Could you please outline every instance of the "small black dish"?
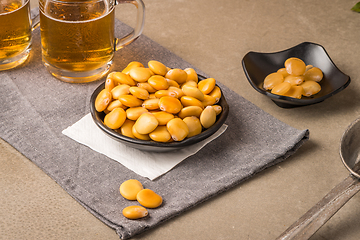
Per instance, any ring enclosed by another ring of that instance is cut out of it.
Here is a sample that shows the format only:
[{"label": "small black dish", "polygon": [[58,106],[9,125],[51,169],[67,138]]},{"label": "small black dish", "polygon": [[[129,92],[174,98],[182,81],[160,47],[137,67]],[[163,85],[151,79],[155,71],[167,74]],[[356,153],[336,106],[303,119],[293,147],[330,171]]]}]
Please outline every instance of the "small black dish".
[{"label": "small black dish", "polygon": [[[183,141],[175,142],[164,143],[152,141],[148,141],[130,138],[123,135],[111,129],[104,125],[103,121],[105,116],[104,112],[97,112],[95,109],[95,101],[96,97],[99,93],[105,87],[105,83],[103,83],[98,87],[96,88],[92,95],[90,99],[90,111],[93,119],[96,125],[104,132],[115,140],[134,148],[145,151],[160,152],[167,152],[181,149],[186,147],[197,143],[209,137],[215,133],[224,123],[228,115],[229,111],[229,107],[223,94],[223,92],[220,100],[217,104],[222,107],[222,112],[217,116],[217,120],[215,124],[198,135],[188,138],[184,139]],[[206,78],[200,75],[199,75],[199,81]]]},{"label": "small black dish", "polygon": [[[242,65],[246,76],[249,82],[255,90],[267,96],[278,106],[284,108],[290,108],[315,104],[321,102],[346,88],[350,83],[350,77],[341,72],[332,61],[326,51],[321,45],[309,42],[305,42],[289,49],[278,52],[270,53],[250,52],[245,55],[242,61]],[[309,97],[302,97],[301,99],[297,99],[285,96],[276,95],[266,91],[263,87],[263,81],[268,74],[275,72],[279,69],[284,67],[285,60],[291,57],[297,57],[304,61],[306,65],[312,65],[319,68],[323,71],[324,77],[320,83],[321,87],[321,91],[313,96]]]}]

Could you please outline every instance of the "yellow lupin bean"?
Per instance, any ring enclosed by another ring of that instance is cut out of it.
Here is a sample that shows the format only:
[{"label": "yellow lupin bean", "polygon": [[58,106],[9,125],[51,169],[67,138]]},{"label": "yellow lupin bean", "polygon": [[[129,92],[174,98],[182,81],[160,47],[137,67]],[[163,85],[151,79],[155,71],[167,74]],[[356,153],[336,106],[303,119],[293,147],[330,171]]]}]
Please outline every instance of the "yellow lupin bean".
[{"label": "yellow lupin bean", "polygon": [[[323,72],[318,68],[311,65],[307,65],[300,59],[295,57],[291,57],[286,60],[284,64],[286,68],[281,68],[275,73],[270,74],[265,78],[263,87],[267,90],[271,90],[271,93],[290,97],[294,98],[301,99],[301,96],[310,96],[317,93],[321,90],[321,85],[312,83],[303,85],[306,81],[315,82],[320,82],[323,77]],[[282,75],[284,79],[282,83],[280,75]]]},{"label": "yellow lupin bean", "polygon": [[204,107],[214,105],[216,102],[216,98],[212,96],[208,95],[204,95],[204,101],[203,99],[202,103]]},{"label": "yellow lupin bean", "polygon": [[133,67],[129,72],[129,76],[133,79],[138,82],[146,82],[151,76],[152,75],[148,68],[140,67]]},{"label": "yellow lupin bean", "polygon": [[269,90],[273,89],[275,86],[283,82],[284,80],[284,78],[282,74],[277,72],[275,73],[271,73],[265,77],[263,87],[265,88],[263,89]]},{"label": "yellow lupin bean", "polygon": [[141,206],[135,205],[131,206],[129,206],[124,208],[122,212],[123,216],[124,216],[129,219],[133,219],[131,220],[142,218],[147,216],[148,214],[148,210],[145,208]]},{"label": "yellow lupin bean", "polygon": [[208,78],[203,80],[198,83],[198,87],[204,94],[208,94],[214,89],[216,82],[214,78]]},{"label": "yellow lupin bean", "polygon": [[142,140],[147,140],[145,141],[151,140],[151,139],[148,134],[141,134],[136,131],[135,126],[133,126],[132,129],[132,133],[135,138]]},{"label": "yellow lupin bean", "polygon": [[[198,76],[195,70],[191,68],[181,69],[172,69],[157,61],[153,60],[148,62],[148,68],[146,68],[139,62],[130,62],[122,72],[113,72],[109,74],[105,83],[105,87],[110,94],[110,103],[105,103],[106,107],[102,110],[105,114],[107,125],[111,126],[116,131],[126,136],[144,140],[152,140],[162,142],[179,141],[197,134],[202,131],[200,116],[204,111],[204,107],[211,106],[216,115],[222,112],[221,106],[213,104],[218,102],[221,97],[221,90],[216,84],[215,79],[211,78],[206,79],[199,82]],[[192,125],[195,118],[198,120],[196,131],[191,126],[191,132],[189,135],[189,126],[182,120],[186,118]],[[116,120],[114,112],[123,116],[125,111],[125,118],[123,122]],[[100,104],[100,100],[97,101],[98,109],[101,109]],[[106,96],[103,92],[101,97],[99,93],[98,98]]]},{"label": "yellow lupin bean", "polygon": [[147,189],[142,189],[137,195],[137,201],[143,206],[149,208],[155,208],[159,207],[162,203],[162,197],[154,192],[153,190]]},{"label": "yellow lupin bean", "polygon": [[136,84],[136,82],[128,75],[121,72],[113,72],[109,74],[108,77],[113,79],[117,84],[126,84],[131,86],[135,86]]},{"label": "yellow lupin bean", "polygon": [[197,87],[196,88],[198,87],[198,83],[194,81],[189,81],[185,82],[185,83],[180,86],[182,87],[186,85],[187,86]]},{"label": "yellow lupin bean", "polygon": [[147,81],[154,89],[159,90],[164,90],[168,89],[169,85],[166,79],[162,76],[158,75],[153,75],[155,76],[151,76]]},{"label": "yellow lupin bean", "polygon": [[155,75],[153,71],[149,68],[145,68],[149,70],[147,71],[149,71],[151,76],[154,75]]},{"label": "yellow lupin bean", "polygon": [[284,95],[290,97],[294,98],[301,99],[303,93],[303,89],[302,86],[291,86],[290,90]]},{"label": "yellow lupin bean", "polygon": [[285,68],[286,70],[286,66],[290,63],[288,62],[299,59],[295,57],[289,57],[291,58],[287,58],[284,63]]},{"label": "yellow lupin bean", "polygon": [[187,85],[183,85],[181,89],[185,95],[193,97],[201,101],[205,100],[204,99],[204,93],[198,88]]},{"label": "yellow lupin bean", "polygon": [[187,138],[200,134],[202,131],[202,126],[199,119],[197,117],[191,116],[183,119],[183,121],[187,124],[189,131]]},{"label": "yellow lupin bean", "polygon": [[204,128],[210,128],[216,121],[216,113],[213,107],[211,106],[207,106],[203,111],[200,116],[200,120],[201,124]]},{"label": "yellow lupin bean", "polygon": [[122,95],[118,98],[121,102],[121,103],[125,105],[125,106],[132,107],[137,107],[142,105],[143,101],[132,95]]},{"label": "yellow lupin bean", "polygon": [[196,72],[193,68],[186,68],[183,70],[187,73],[187,77],[186,81],[193,81],[197,83],[198,81],[198,76]]},{"label": "yellow lupin bean", "polygon": [[149,111],[145,108],[141,107],[131,107],[133,108],[128,108],[126,111],[127,118],[131,120],[135,121],[144,113]]},{"label": "yellow lupin bean", "polygon": [[126,119],[124,123],[121,127],[120,129],[120,133],[125,136],[132,138],[136,138],[135,137],[132,132],[132,128],[135,123],[136,122],[128,119]]},{"label": "yellow lupin bean", "polygon": [[189,130],[187,125],[182,119],[178,118],[174,118],[167,123],[167,129],[171,135],[173,140],[176,141],[181,141],[186,138],[189,133]]},{"label": "yellow lupin bean", "polygon": [[100,92],[97,96],[94,103],[95,107],[95,108],[98,112],[102,112],[103,111],[107,108],[110,103],[112,99],[112,95],[110,91],[108,89],[104,89],[100,91]]},{"label": "yellow lupin bean", "polygon": [[187,78],[187,74],[184,70],[176,68],[170,70],[166,73],[165,78],[167,78],[173,80],[180,84],[185,83]]},{"label": "yellow lupin bean", "polygon": [[301,59],[297,58],[290,58],[286,60],[284,66],[285,64],[286,71],[291,75],[295,75],[299,76],[304,74],[306,69],[306,65]]},{"label": "yellow lupin bean", "polygon": [[175,87],[180,88],[180,85],[175,81],[170,79],[164,78],[167,80],[169,87],[171,86]]},{"label": "yellow lupin bean", "polygon": [[271,93],[279,95],[283,95],[287,93],[290,89],[291,88],[291,84],[287,82],[282,82],[284,83],[281,83],[275,86],[271,91]]},{"label": "yellow lupin bean", "polygon": [[312,66],[314,65],[306,65],[306,69],[305,72],[314,67]]},{"label": "yellow lupin bean", "polygon": [[182,104],[181,103],[177,98],[166,96],[162,97],[161,97],[159,101],[159,106],[160,110],[168,112],[174,114],[178,113],[182,108]]},{"label": "yellow lupin bean", "polygon": [[213,107],[216,113],[216,115],[219,115],[222,111],[222,107],[219,105],[215,105],[211,106]]},{"label": "yellow lupin bean", "polygon": [[157,118],[159,125],[166,125],[168,122],[169,121],[174,118],[174,115],[170,113],[162,111],[158,111],[160,112],[154,112],[153,115]]},{"label": "yellow lupin bean", "polygon": [[183,119],[190,116],[194,116],[198,118],[200,117],[201,113],[203,110],[204,109],[198,106],[188,106],[183,108],[182,108],[180,112],[178,114],[179,117]]},{"label": "yellow lupin bean", "polygon": [[155,110],[159,109],[159,103],[160,99],[156,98],[150,98],[146,100],[145,100],[142,105],[142,107],[143,107],[149,110]]},{"label": "yellow lupin bean", "polygon": [[105,89],[109,90],[110,92],[116,85],[117,87],[117,84],[114,80],[114,79],[107,77],[107,79],[105,81]]},{"label": "yellow lupin bean", "polygon": [[143,186],[138,180],[134,179],[131,179],[124,181],[120,186],[119,190],[121,195],[126,199],[131,200],[137,200],[137,195],[140,191],[144,189]]},{"label": "yellow lupin bean", "polygon": [[149,93],[146,89],[138,87],[130,87],[129,90],[131,94],[139,99],[143,99],[144,100],[149,98]]},{"label": "yellow lupin bean", "polygon": [[167,89],[170,91],[175,93],[177,98],[181,98],[183,95],[184,97],[184,95],[183,91],[179,88],[174,86],[171,86]]},{"label": "yellow lupin bean", "polygon": [[150,133],[149,132],[149,137],[153,140],[157,142],[168,142],[171,138],[171,136],[169,132],[168,131],[166,126],[158,126],[155,130]]},{"label": "yellow lupin bean", "polygon": [[155,93],[157,90],[152,87],[148,82],[143,82],[145,83],[137,83],[137,86],[146,90],[150,93]]},{"label": "yellow lupin bean", "polygon": [[152,113],[146,112],[147,113],[143,113],[136,121],[134,125],[134,127],[139,134],[148,134],[151,132],[155,130],[155,129],[158,125],[158,121],[156,118]]},{"label": "yellow lupin bean", "polygon": [[123,69],[122,73],[129,74],[130,70],[135,67],[143,67],[145,66],[141,63],[136,61],[132,61],[134,62],[130,62],[125,69]]},{"label": "yellow lupin bean", "polygon": [[317,93],[321,90],[321,88],[320,84],[314,81],[306,81],[300,85],[303,89],[303,96],[307,96],[308,97]]},{"label": "yellow lupin bean", "polygon": [[169,90],[157,90],[159,91],[155,92],[155,96],[156,98],[160,98],[164,96],[175,97],[175,98],[177,97],[177,93]]},{"label": "yellow lupin bean", "polygon": [[193,97],[189,96],[182,96],[181,98],[181,102],[184,107],[191,106],[198,106],[202,108],[204,108],[204,107],[201,101]]},{"label": "yellow lupin bean", "polygon": [[105,115],[104,120],[104,124],[110,128],[113,129],[117,129],[121,127],[125,121],[126,119],[126,113],[124,109],[120,108],[115,108],[109,113]]},{"label": "yellow lupin bean", "polygon": [[286,68],[280,68],[277,72],[283,75],[284,80],[285,78],[286,77],[290,74],[286,71]]},{"label": "yellow lupin bean", "polygon": [[130,87],[130,86],[126,84],[121,84],[119,85],[118,85],[111,90],[112,97],[115,99],[117,99],[122,95],[126,95],[130,93],[129,89]]},{"label": "yellow lupin bean", "polygon": [[209,95],[215,98],[215,103],[218,103],[221,97],[222,93],[221,94],[221,89],[217,86],[215,86],[212,92],[209,93]]},{"label": "yellow lupin bean", "polygon": [[108,104],[107,111],[109,111],[109,112],[116,108],[121,108],[125,109],[128,108],[124,105],[118,100],[116,100],[112,101],[109,105]]},{"label": "yellow lupin bean", "polygon": [[311,68],[304,73],[304,77],[305,81],[312,81],[319,82],[321,81],[323,77],[323,73],[322,72],[319,68],[315,67],[313,67]]},{"label": "yellow lupin bean", "polygon": [[148,66],[153,73],[157,75],[165,76],[166,72],[167,74],[167,69],[165,65],[162,63],[158,61],[152,60],[148,62]]},{"label": "yellow lupin bean", "polygon": [[288,82],[289,83],[293,86],[300,85],[302,82],[303,84],[304,78],[304,76],[290,75],[288,75],[284,80],[284,82]]}]

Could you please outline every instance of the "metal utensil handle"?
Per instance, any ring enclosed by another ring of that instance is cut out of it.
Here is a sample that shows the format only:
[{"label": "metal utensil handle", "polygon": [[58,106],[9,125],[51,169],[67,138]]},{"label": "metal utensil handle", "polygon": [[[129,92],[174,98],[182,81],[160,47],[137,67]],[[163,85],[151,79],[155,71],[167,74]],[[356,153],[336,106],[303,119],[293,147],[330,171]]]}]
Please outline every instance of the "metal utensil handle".
[{"label": "metal utensil handle", "polygon": [[360,190],[360,181],[356,178],[350,175],[334,188],[321,200],[298,220],[293,224],[284,232],[276,240],[290,240],[288,239],[297,240],[308,239],[323,225],[353,196]]}]

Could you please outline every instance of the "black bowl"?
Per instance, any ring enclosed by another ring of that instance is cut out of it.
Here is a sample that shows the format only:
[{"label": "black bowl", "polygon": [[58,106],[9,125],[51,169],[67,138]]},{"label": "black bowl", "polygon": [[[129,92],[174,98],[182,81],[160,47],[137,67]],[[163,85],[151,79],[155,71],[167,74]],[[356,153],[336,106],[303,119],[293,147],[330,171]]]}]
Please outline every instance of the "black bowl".
[{"label": "black bowl", "polygon": [[[223,94],[223,92],[220,100],[217,104],[222,106],[222,112],[217,116],[217,120],[215,124],[198,135],[188,138],[184,139],[183,141],[175,142],[164,143],[152,141],[148,141],[130,138],[123,135],[111,129],[104,125],[103,121],[105,116],[104,112],[97,112],[94,105],[96,97],[99,93],[105,87],[105,83],[102,83],[93,93],[90,100],[90,111],[93,119],[96,125],[109,136],[118,141],[131,147],[139,149],[139,150],[157,152],[165,152],[177,150],[181,149],[199,142],[209,137],[215,133],[224,123],[228,115],[229,111],[229,107]],[[199,80],[205,79],[205,77],[199,75]]]},{"label": "black bowl", "polygon": [[[276,104],[280,107],[287,108],[303,106],[314,104],[321,102],[346,88],[350,83],[350,77],[341,72],[332,61],[324,48],[320,45],[308,42],[304,42],[289,49],[278,52],[270,53],[250,52],[245,55],[242,61],[242,65],[247,78],[254,89],[267,96]],[[303,97],[299,99],[273,94],[267,91],[263,87],[263,81],[268,74],[275,72],[279,69],[284,67],[285,60],[291,57],[297,57],[304,61],[306,65],[312,65],[319,68],[323,71],[324,77],[320,83],[322,91],[310,97]]]}]

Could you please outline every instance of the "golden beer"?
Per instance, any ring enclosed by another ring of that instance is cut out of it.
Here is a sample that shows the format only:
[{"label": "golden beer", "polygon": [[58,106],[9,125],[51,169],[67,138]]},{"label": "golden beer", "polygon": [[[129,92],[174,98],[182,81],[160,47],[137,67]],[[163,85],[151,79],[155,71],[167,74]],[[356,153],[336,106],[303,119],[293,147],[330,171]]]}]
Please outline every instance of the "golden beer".
[{"label": "golden beer", "polygon": [[86,82],[91,81],[104,75],[108,72],[115,51],[114,22],[114,14],[113,7],[108,7],[108,0],[97,0],[99,1],[71,2],[52,1],[44,2],[40,1],[40,24],[43,61],[52,74],[56,77],[69,82]]},{"label": "golden beer", "polygon": [[29,10],[30,6],[29,0],[1,0],[0,3],[0,70],[4,70],[12,68],[17,66],[23,63],[27,58],[29,54],[31,42],[31,31]]},{"label": "golden beer", "polygon": [[[110,69],[115,51],[136,40],[142,32],[144,24],[144,17],[145,7],[142,0],[129,0],[125,1],[107,0],[39,0],[42,57],[44,64],[49,72],[58,79],[68,82],[75,83],[83,83],[98,80],[106,75]],[[119,3],[131,3],[137,7],[137,24],[133,31],[121,38],[115,38],[114,33],[115,29],[115,5]]]}]

